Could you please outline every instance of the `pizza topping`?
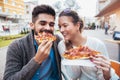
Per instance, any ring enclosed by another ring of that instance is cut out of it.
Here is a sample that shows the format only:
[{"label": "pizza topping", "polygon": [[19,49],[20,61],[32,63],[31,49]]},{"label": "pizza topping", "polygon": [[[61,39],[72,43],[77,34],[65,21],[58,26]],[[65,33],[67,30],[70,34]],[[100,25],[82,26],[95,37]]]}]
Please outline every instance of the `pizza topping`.
[{"label": "pizza topping", "polygon": [[37,37],[36,35],[35,38],[40,44],[43,40],[48,40],[52,41],[56,40],[56,37],[49,33],[41,32],[43,33],[38,33]]},{"label": "pizza topping", "polygon": [[63,57],[67,59],[72,59],[70,60],[75,59],[85,59],[91,57],[89,56],[94,56],[98,54],[100,54],[100,52],[98,52],[87,47],[83,46],[78,46],[80,47],[73,48],[67,51],[63,54]]}]

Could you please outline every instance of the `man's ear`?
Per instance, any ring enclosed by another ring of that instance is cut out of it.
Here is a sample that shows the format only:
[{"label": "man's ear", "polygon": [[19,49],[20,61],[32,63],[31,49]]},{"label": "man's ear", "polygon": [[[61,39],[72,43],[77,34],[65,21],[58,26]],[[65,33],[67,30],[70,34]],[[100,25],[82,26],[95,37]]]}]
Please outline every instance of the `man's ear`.
[{"label": "man's ear", "polygon": [[29,24],[31,29],[33,30],[34,28],[34,23],[30,22]]}]

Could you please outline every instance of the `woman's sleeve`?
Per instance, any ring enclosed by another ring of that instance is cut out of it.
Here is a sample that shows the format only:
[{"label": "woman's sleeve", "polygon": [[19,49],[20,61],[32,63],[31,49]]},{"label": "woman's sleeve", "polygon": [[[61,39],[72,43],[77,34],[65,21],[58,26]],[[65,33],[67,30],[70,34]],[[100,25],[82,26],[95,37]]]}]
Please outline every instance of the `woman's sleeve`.
[{"label": "woman's sleeve", "polygon": [[101,52],[101,54],[107,57],[108,59],[109,57],[108,52],[106,47],[105,44],[101,41],[100,41],[97,48],[97,51]]}]

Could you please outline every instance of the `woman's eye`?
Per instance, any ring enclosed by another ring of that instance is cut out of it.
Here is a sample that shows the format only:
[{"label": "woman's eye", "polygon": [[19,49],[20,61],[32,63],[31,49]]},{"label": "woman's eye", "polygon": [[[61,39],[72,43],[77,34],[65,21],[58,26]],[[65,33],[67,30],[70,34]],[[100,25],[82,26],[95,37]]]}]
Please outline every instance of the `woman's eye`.
[{"label": "woman's eye", "polygon": [[67,27],[67,25],[64,25],[64,27]]},{"label": "woman's eye", "polygon": [[62,26],[59,26],[59,30],[61,27]]}]

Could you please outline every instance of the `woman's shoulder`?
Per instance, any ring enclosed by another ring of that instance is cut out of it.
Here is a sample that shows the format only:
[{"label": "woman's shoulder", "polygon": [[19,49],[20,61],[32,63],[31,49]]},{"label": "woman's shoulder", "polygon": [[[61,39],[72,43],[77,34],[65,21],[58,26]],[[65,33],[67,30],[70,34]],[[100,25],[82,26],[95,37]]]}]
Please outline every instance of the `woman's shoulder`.
[{"label": "woman's shoulder", "polygon": [[93,37],[87,37],[87,42],[99,44],[103,44],[105,43],[101,40],[97,38]]},{"label": "woman's shoulder", "polygon": [[87,40],[86,45],[96,50],[99,50],[100,48],[104,49],[102,48],[106,48],[106,47],[103,41],[97,38],[93,37],[87,37]]},{"label": "woman's shoulder", "polygon": [[108,56],[107,48],[106,47],[103,41],[97,38],[92,37],[88,37],[88,43],[86,45],[90,46],[91,48],[102,53],[103,55]]}]

